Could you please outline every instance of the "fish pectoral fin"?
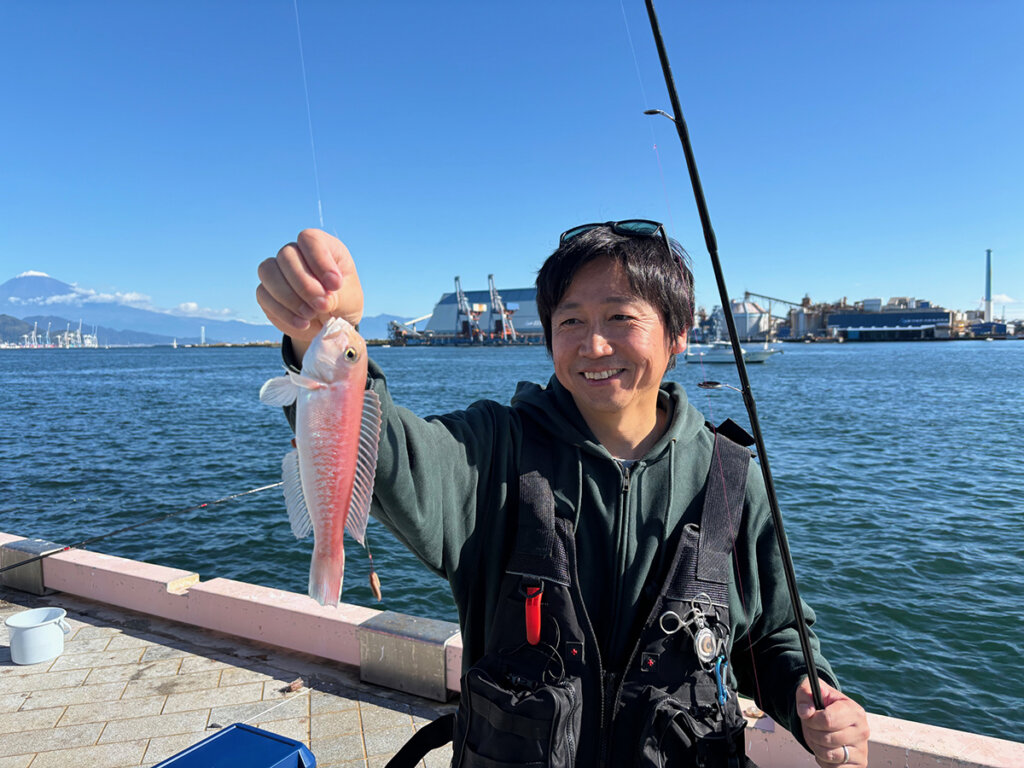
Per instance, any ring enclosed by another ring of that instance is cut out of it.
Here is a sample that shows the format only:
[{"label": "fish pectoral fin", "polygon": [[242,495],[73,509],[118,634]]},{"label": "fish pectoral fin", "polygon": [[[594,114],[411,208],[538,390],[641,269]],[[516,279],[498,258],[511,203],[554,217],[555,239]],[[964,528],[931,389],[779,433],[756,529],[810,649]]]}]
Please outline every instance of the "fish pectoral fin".
[{"label": "fish pectoral fin", "polygon": [[260,390],[259,398],[262,403],[270,405],[285,406],[289,405],[296,400],[298,388],[287,375],[270,379],[263,384]]},{"label": "fish pectoral fin", "polygon": [[316,379],[301,373],[297,373],[293,371],[288,371],[288,377],[296,387],[311,390],[315,390],[322,389],[328,386],[328,385]]},{"label": "fish pectoral fin", "polygon": [[355,476],[350,506],[346,522],[346,530],[358,543],[363,544],[372,500],[381,424],[381,411],[379,397],[373,390],[366,390],[364,394]]},{"label": "fish pectoral fin", "polygon": [[299,468],[298,450],[293,450],[285,455],[282,464],[282,477],[284,484],[284,493],[291,530],[297,539],[305,538],[312,532],[313,526],[311,518],[302,489]]}]

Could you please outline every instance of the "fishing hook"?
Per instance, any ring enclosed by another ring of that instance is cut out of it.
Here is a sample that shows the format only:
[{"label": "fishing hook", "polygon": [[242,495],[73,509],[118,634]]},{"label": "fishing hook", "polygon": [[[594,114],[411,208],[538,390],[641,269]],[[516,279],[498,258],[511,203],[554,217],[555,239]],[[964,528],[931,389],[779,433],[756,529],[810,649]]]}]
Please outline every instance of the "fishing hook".
[{"label": "fishing hook", "polygon": [[795,571],[784,528],[759,422],[727,290],[718,254],[717,241],[712,227],[687,128],[652,0],[644,0],[673,112],[671,116],[660,110],[648,110],[646,114],[661,114],[671,119],[675,126],[681,143],[707,247],[712,263],[741,385],[741,390],[756,446],[783,564],[788,589],[815,706],[819,710],[824,709],[818,676],[796,581]]}]

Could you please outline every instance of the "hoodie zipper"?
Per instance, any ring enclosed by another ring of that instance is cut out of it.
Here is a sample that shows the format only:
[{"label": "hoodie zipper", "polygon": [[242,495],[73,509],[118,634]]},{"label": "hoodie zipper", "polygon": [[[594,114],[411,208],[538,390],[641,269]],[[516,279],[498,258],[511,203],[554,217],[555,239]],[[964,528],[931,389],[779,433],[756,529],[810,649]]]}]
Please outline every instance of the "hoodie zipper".
[{"label": "hoodie zipper", "polygon": [[[616,568],[613,595],[611,628],[618,626],[623,581],[625,580],[625,565],[624,558],[629,526],[628,514],[629,510],[629,496],[631,485],[631,469],[616,461],[621,473],[622,483],[619,499],[618,520],[618,529],[615,542]],[[613,639],[609,636],[609,640]]]},{"label": "hoodie zipper", "polygon": [[601,711],[601,734],[598,761],[599,768],[607,768],[609,758],[612,724],[618,699],[618,687],[619,679],[616,674],[602,669],[600,673],[601,681],[602,704]]},{"label": "hoodie zipper", "polygon": [[[618,675],[606,669],[602,666],[600,670],[601,690],[601,732],[598,759],[600,768],[606,768],[609,759],[611,727],[615,712],[617,697]],[[625,540],[628,526],[627,522],[628,500],[631,483],[631,469],[617,461],[622,477],[622,485],[620,494],[619,513],[620,528],[616,542],[616,555],[625,551]],[[611,627],[617,626],[618,618],[618,609],[621,598],[622,581],[625,577],[624,568],[618,568],[614,588],[613,615]]]}]

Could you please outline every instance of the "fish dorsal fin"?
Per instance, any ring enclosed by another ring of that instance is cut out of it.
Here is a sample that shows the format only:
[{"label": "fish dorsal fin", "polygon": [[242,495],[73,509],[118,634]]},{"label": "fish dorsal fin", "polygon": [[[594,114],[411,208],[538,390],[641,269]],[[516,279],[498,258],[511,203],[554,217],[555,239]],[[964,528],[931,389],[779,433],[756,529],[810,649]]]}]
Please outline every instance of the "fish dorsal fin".
[{"label": "fish dorsal fin", "polygon": [[373,492],[381,422],[381,413],[379,397],[373,390],[366,390],[364,396],[355,477],[346,525],[346,530],[358,543],[363,544]]},{"label": "fish dorsal fin", "polygon": [[282,464],[282,477],[284,484],[284,493],[291,530],[298,540],[308,536],[312,530],[313,526],[309,511],[303,494],[299,469],[298,450],[292,450],[285,455]]},{"label": "fish dorsal fin", "polygon": [[289,376],[283,376],[270,379],[263,384],[260,390],[259,398],[262,403],[270,405],[285,406],[289,405],[295,401],[297,396],[297,387]]}]

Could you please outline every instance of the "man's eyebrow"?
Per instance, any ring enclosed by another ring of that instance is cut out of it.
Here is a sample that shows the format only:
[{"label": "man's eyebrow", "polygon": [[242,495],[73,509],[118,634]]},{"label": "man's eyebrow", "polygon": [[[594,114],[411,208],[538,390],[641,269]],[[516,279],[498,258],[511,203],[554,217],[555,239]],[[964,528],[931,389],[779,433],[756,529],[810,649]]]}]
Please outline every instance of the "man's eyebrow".
[{"label": "man's eyebrow", "polygon": [[[631,303],[638,299],[634,296],[612,296],[602,299],[599,303],[603,305]],[[556,305],[555,312],[569,310],[569,311],[579,309],[583,304],[579,302],[564,302]]]}]

